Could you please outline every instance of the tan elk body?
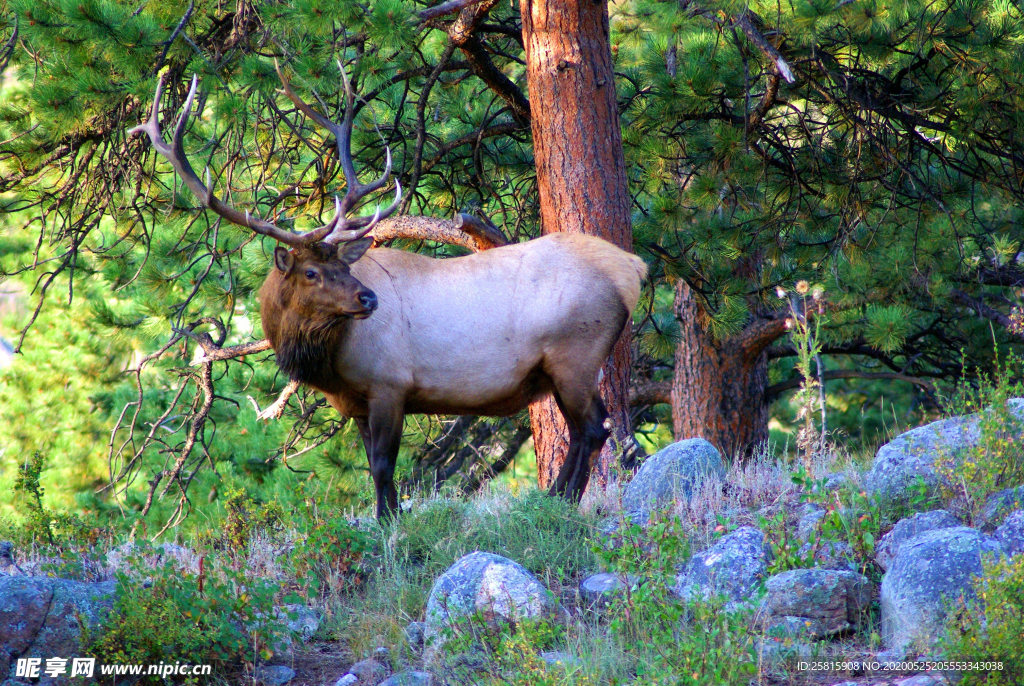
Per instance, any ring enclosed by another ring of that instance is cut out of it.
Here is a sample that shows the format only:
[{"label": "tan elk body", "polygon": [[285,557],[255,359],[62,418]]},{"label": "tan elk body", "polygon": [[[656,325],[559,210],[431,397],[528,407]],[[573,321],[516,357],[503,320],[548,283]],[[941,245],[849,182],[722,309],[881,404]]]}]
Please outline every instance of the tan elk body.
[{"label": "tan elk body", "polygon": [[290,378],[320,390],[339,413],[355,419],[362,435],[376,488],[378,517],[385,517],[398,507],[393,478],[405,413],[500,415],[516,413],[535,399],[552,392],[568,424],[571,446],[551,492],[578,500],[587,485],[591,462],[608,436],[606,411],[597,391],[600,370],[635,309],[646,267],[642,260],[596,237],[559,233],[458,258],[439,259],[388,248],[369,249],[373,239],[365,236],[380,218],[397,208],[400,189],[391,207],[370,217],[345,217],[361,197],[383,186],[387,175],[364,187],[356,181],[349,148],[353,98],[346,80],[347,104],[344,125],[334,125],[297,98],[282,77],[286,93],[303,112],[334,132],[349,189],[330,223],[300,236],[227,206],[199,179],[184,156],[181,139],[196,87],[195,80],[171,145],[164,144],[158,125],[159,85],[150,120],[141,127],[206,207],[227,219],[294,247],[275,249],[274,264],[259,294],[264,332],[275,351],[278,365]]},{"label": "tan elk body", "polygon": [[[297,261],[290,274],[274,269],[260,291],[262,326],[284,369],[294,377],[323,391],[331,405],[346,417],[365,417],[373,400],[400,404],[406,413],[505,415],[515,413],[560,382],[560,396],[591,396],[596,388],[598,373],[636,304],[645,267],[641,260],[600,239],[576,234],[556,234],[467,256],[441,260],[399,250],[372,249],[351,265],[351,276],[376,295],[379,305],[367,318],[347,318],[345,292],[337,292],[335,308],[320,306],[306,316],[294,316],[310,290],[343,291],[342,286],[323,281],[285,288],[288,277],[302,282],[305,266]],[[280,358],[281,350],[304,346],[303,364],[318,360],[313,369],[295,367]],[[328,336],[311,334],[332,320],[335,324]],[[320,267],[313,255],[306,260]]]}]

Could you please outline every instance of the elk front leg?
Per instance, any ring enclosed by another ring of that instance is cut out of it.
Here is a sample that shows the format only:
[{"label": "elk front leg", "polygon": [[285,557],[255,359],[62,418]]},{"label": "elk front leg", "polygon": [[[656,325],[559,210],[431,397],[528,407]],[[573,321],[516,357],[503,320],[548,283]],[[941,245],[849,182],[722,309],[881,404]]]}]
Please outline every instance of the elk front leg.
[{"label": "elk front leg", "polygon": [[404,415],[401,403],[377,401],[370,401],[369,416],[359,424],[366,448],[370,470],[375,486],[377,506],[376,513],[378,520],[385,521],[398,510],[398,500],[394,482],[394,475],[402,434]]}]

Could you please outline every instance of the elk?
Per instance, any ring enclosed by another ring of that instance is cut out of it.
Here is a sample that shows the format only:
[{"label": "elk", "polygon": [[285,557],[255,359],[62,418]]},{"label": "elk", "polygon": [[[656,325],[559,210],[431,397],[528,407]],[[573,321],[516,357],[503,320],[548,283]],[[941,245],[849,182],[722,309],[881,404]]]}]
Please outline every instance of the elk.
[{"label": "elk", "polygon": [[348,216],[358,202],[386,185],[392,165],[389,150],[383,176],[367,185],[358,183],[350,148],[355,96],[342,68],[346,105],[342,125],[332,122],[301,100],[278,69],[283,89],[299,110],[334,135],[347,189],[328,224],[299,235],[230,207],[215,196],[208,177],[205,185],[188,162],[181,142],[199,82],[194,78],[169,146],[163,139],[158,120],[162,81],[158,84],[149,120],[129,133],[144,132],[205,207],[225,219],[290,246],[274,249],[273,265],[259,293],[262,324],[281,370],[293,380],[319,390],[340,415],[354,419],[362,436],[376,492],[378,518],[385,519],[398,509],[394,473],[406,413],[507,416],[551,392],[569,427],[570,450],[550,492],[578,502],[588,484],[591,461],[606,441],[608,414],[598,392],[600,370],[624,328],[630,324],[647,268],[642,260],[601,239],[578,234],[558,233],[457,258],[437,259],[401,250],[371,247],[374,224],[395,211],[402,197],[398,183],[393,204],[369,216]]}]

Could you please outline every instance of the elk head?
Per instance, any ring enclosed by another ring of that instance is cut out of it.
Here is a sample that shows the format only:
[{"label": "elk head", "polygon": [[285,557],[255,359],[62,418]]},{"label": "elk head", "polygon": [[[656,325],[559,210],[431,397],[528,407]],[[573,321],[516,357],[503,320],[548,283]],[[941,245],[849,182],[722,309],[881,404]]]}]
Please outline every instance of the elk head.
[{"label": "elk head", "polygon": [[268,278],[268,291],[277,291],[279,298],[280,306],[302,320],[315,324],[348,318],[362,319],[370,316],[377,306],[377,296],[350,274],[350,265],[361,257],[372,243],[372,238],[365,237],[339,245],[320,242],[292,251],[279,247],[275,249],[274,260],[275,274]]}]

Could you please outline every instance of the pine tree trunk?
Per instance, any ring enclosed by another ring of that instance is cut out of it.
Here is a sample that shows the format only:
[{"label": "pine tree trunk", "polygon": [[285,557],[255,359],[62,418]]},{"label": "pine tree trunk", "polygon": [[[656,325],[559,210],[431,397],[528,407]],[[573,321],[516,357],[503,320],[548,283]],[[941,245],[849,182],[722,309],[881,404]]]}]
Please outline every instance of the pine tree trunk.
[{"label": "pine tree trunk", "polygon": [[768,441],[769,404],[765,392],[768,386],[768,345],[786,332],[784,319],[758,319],[740,332],[722,341],[716,341],[701,323],[706,320],[698,298],[683,280],[678,280],[675,295],[675,314],[680,324],[681,339],[676,349],[671,395],[672,401],[673,433],[676,441],[700,436],[715,445],[725,456],[743,458],[759,444]]},{"label": "pine tree trunk", "polygon": [[[601,237],[627,250],[632,250],[630,205],[615,91],[606,0],[595,2],[574,2],[570,0],[520,0],[527,66],[534,152],[537,170],[542,233],[575,232]],[[613,433],[593,470],[591,483],[607,483],[615,443],[632,449],[634,442],[628,416],[627,394],[631,357],[628,327],[605,367],[601,391],[613,423]],[[554,481],[568,449],[568,435],[562,418],[553,400],[543,400],[530,406],[540,485],[546,488]]]}]

